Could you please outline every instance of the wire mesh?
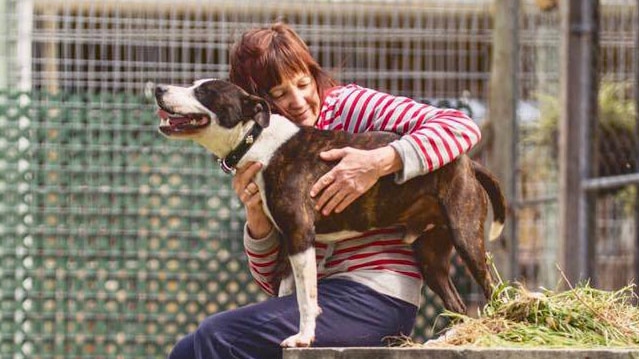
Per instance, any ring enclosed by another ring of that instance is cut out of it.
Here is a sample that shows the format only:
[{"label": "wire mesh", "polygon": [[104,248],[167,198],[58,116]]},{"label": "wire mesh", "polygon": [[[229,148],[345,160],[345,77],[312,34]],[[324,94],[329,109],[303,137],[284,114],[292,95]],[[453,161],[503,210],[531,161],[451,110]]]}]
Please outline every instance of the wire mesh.
[{"label": "wire mesh", "polygon": [[[559,257],[558,224],[559,210],[557,201],[559,193],[558,162],[559,153],[558,128],[561,106],[559,97],[561,29],[558,10],[540,11],[535,4],[528,2],[522,18],[522,26],[529,29],[520,36],[520,88],[521,100],[519,108],[518,182],[517,219],[519,251],[519,266],[522,279],[532,287],[540,285],[551,287],[556,286],[561,277],[556,265],[563,260]],[[637,55],[634,40],[637,33],[637,3],[632,1],[602,1],[599,28],[599,69],[595,69],[600,79],[598,99],[599,105],[599,121],[592,139],[594,173],[585,175],[594,179],[637,172],[636,163],[637,153],[636,108],[633,100],[634,64]],[[597,194],[595,218],[590,219],[595,223],[595,283],[605,289],[615,289],[633,280],[633,251],[636,226],[634,215],[636,202],[634,185],[612,189],[598,189]]]},{"label": "wire mesh", "polygon": [[164,142],[155,129],[155,117],[147,101],[130,95],[42,94],[22,94],[18,97],[28,104],[6,112],[15,114],[7,122],[27,122],[23,127],[7,133],[16,145],[16,173],[5,181],[14,197],[3,198],[3,203],[17,203],[13,221],[4,221],[9,230],[6,237],[15,239],[13,251],[3,265],[13,266],[14,281],[4,282],[3,299],[13,314],[2,325],[13,325],[13,337],[3,337],[5,353],[12,353],[17,357],[163,357],[177,338],[209,314],[266,298],[248,275],[238,234],[243,220],[239,205],[225,178],[214,167],[210,155],[195,147]]},{"label": "wire mesh", "polygon": [[[3,116],[7,123],[22,123],[1,136],[12,151],[2,158],[18,171],[10,171],[2,183],[9,188],[2,203],[22,211],[6,210],[13,219],[5,222],[5,235],[15,242],[3,244],[3,314],[2,355],[24,358],[163,357],[180,336],[193,330],[206,315],[265,299],[250,279],[240,243],[243,212],[224,177],[204,150],[190,144],[166,142],[155,130],[154,106],[145,95],[153,82],[186,83],[202,77],[225,77],[228,70],[227,47],[241,31],[283,15],[296,22],[301,35],[311,39],[311,48],[325,64],[331,62],[338,75],[404,94],[411,93],[425,99],[424,65],[416,62],[408,72],[399,67],[423,59],[420,35],[403,13],[384,14],[388,6],[373,6],[362,14],[351,3],[340,7],[318,6],[318,14],[291,3],[286,8],[268,1],[257,11],[248,12],[248,3],[220,3],[196,2],[183,8],[160,2],[123,3],[78,1],[52,4],[36,1],[6,13],[13,20],[30,8],[34,24],[23,38],[18,31],[8,33],[10,41],[30,47],[30,54],[16,51],[9,66],[20,67],[24,60],[31,64],[28,92],[6,94]],[[442,306],[428,291],[415,334],[417,340],[432,336],[434,319]],[[459,266],[455,279],[462,293],[470,291],[468,278]],[[445,62],[439,62],[426,71],[443,73]],[[446,42],[436,39],[439,54],[448,52]],[[393,65],[389,72],[375,75],[379,68]],[[441,98],[459,91],[449,89],[440,93]],[[410,59],[405,53],[408,48],[417,49]],[[372,41],[363,41],[367,32],[374,34]],[[440,79],[453,77],[451,69],[446,76],[434,76]],[[454,20],[453,11],[445,10],[445,15]],[[354,18],[364,28],[350,25]],[[430,35],[434,40],[438,31],[434,28]]]},{"label": "wire mesh", "polygon": [[[195,145],[165,141],[155,131],[154,107],[147,96],[153,82],[186,84],[203,77],[225,78],[228,71],[228,45],[246,29],[281,18],[290,22],[307,42],[320,63],[343,82],[351,82],[439,104],[465,105],[479,123],[487,122],[486,105],[491,52],[490,1],[342,1],[338,2],[254,1],[188,1],[176,6],[172,1],[30,1],[3,0],[0,13],[4,20],[0,77],[2,88],[25,90],[0,92],[0,276],[0,356],[12,358],[162,358],[178,337],[192,330],[207,315],[265,298],[250,280],[240,242],[243,211],[224,177],[208,154]],[[518,197],[514,205],[518,231],[520,272],[530,285],[553,286],[557,279],[557,159],[556,129],[560,35],[558,10],[541,11],[536,2],[526,1],[521,15],[518,126]],[[630,0],[602,1],[601,70],[604,85],[610,84],[610,106],[619,117],[634,118],[637,110],[630,105],[636,53],[632,39],[637,30],[636,3]],[[600,194],[597,219],[598,273],[606,288],[628,282],[632,265],[634,188],[628,187]],[[600,176],[635,172],[636,133],[611,131],[600,135]],[[442,304],[427,291],[414,335],[416,341],[430,337]],[[456,262],[455,281],[472,307],[482,304],[462,267]]]}]

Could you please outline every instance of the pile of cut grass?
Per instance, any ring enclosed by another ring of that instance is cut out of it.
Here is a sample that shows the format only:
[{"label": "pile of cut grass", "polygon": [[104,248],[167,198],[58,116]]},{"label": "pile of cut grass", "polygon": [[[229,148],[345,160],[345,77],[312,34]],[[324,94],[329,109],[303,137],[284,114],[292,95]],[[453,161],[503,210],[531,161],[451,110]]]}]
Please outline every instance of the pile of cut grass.
[{"label": "pile of cut grass", "polygon": [[456,346],[501,347],[545,347],[549,348],[568,347],[594,348],[599,347],[639,347],[639,309],[635,304],[637,300],[633,285],[614,291],[605,291],[592,288],[587,282],[561,292],[546,290],[535,292],[528,291],[522,285],[501,283],[496,287],[492,297],[476,318],[449,312],[442,314],[452,320],[446,332],[437,339],[429,341],[423,345],[427,347]]}]

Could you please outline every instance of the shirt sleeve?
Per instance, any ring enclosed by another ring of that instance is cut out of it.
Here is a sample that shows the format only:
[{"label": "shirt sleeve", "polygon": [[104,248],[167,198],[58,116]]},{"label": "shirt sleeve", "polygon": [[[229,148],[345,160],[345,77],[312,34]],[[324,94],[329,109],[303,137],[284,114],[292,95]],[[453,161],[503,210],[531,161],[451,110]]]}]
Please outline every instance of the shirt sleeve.
[{"label": "shirt sleeve", "polygon": [[251,274],[255,281],[263,291],[272,296],[276,295],[277,288],[273,285],[279,250],[279,234],[274,228],[265,238],[257,239],[251,237],[245,224],[244,231],[244,248],[248,259],[249,269]]},{"label": "shirt sleeve", "polygon": [[331,93],[327,109],[323,114],[332,121],[324,120],[325,128],[346,130],[355,133],[373,130],[390,131],[403,135],[400,139],[389,144],[397,151],[403,162],[403,169],[396,176],[396,182],[402,183],[410,179],[433,171],[453,161],[461,155],[467,152],[481,139],[479,127],[462,111],[451,109],[442,109],[415,101],[406,97],[396,96],[355,85],[349,85]]}]

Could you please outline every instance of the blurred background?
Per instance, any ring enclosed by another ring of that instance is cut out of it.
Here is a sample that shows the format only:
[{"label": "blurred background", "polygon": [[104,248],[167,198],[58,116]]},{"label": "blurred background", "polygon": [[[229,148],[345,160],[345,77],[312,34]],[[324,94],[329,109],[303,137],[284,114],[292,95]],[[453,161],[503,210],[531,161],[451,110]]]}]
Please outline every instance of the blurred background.
[{"label": "blurred background", "polygon": [[[639,272],[637,165],[639,140],[637,125],[638,4],[632,0],[374,0],[262,1],[76,0],[0,0],[0,358],[164,358],[178,338],[194,329],[207,315],[267,298],[251,280],[242,249],[243,210],[230,187],[230,179],[221,172],[212,157],[196,144],[165,140],[156,130],[155,105],[150,93],[154,83],[184,84],[200,78],[227,78],[229,45],[245,30],[281,19],[291,24],[307,42],[316,58],[343,83],[355,83],[441,106],[463,109],[484,129],[484,140],[472,155],[499,175],[509,200],[509,223],[501,239],[489,245],[503,279],[517,280],[532,288],[558,288],[563,274],[571,281],[588,280],[601,289],[615,289],[630,284]],[[442,322],[435,324],[442,305],[427,289],[413,338],[418,341],[432,337]],[[472,309],[482,305],[482,297],[455,257],[454,280]]]}]

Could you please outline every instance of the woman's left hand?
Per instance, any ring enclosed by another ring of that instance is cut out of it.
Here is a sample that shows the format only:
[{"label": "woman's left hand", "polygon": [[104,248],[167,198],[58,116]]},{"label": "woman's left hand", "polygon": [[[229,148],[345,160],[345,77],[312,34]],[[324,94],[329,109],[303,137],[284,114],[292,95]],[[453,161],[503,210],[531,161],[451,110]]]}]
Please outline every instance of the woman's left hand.
[{"label": "woman's left hand", "polygon": [[326,161],[340,161],[335,167],[321,177],[311,188],[311,196],[314,197],[321,193],[316,202],[316,210],[321,210],[323,215],[330,215],[333,211],[339,213],[373,186],[381,176],[394,172],[401,168],[401,160],[393,148],[387,146],[373,150],[361,150],[349,147],[321,152],[320,157]]}]

